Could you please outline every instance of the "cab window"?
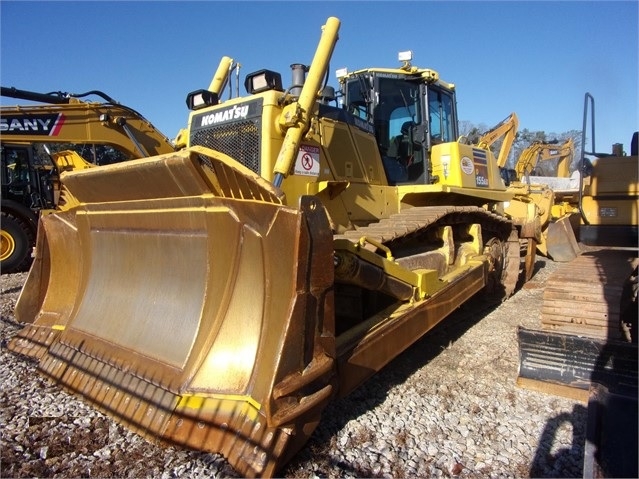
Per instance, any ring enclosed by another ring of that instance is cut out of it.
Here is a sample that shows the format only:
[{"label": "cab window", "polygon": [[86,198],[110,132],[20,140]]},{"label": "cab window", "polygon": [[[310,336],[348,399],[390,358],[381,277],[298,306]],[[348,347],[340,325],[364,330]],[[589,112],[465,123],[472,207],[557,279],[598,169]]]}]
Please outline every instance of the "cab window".
[{"label": "cab window", "polygon": [[2,184],[15,186],[28,184],[29,178],[29,151],[25,148],[16,148],[2,146]]},{"label": "cab window", "polygon": [[452,142],[456,140],[456,132],[455,130],[456,120],[454,116],[454,101],[450,93],[432,87],[428,89],[428,99],[431,142],[436,143]]}]

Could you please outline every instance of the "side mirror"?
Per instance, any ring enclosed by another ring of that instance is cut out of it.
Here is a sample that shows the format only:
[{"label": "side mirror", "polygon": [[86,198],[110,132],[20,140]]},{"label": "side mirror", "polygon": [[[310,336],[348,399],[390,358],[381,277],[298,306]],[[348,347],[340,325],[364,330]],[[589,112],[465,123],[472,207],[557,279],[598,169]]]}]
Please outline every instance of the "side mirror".
[{"label": "side mirror", "polygon": [[420,145],[425,145],[428,132],[427,126],[423,125],[413,125],[409,130],[409,137],[412,143]]}]

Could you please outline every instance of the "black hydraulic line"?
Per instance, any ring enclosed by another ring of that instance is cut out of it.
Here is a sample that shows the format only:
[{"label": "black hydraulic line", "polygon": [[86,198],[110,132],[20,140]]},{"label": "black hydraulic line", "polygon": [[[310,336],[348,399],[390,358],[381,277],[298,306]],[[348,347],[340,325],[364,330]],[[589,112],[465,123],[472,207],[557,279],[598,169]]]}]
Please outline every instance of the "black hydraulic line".
[{"label": "black hydraulic line", "polygon": [[20,90],[13,87],[0,87],[0,94],[1,96],[33,101],[55,104],[67,104],[70,102],[70,98],[61,92],[41,93],[24,90]]},{"label": "black hydraulic line", "polygon": [[[108,105],[116,106],[126,111],[143,120],[148,122],[145,117],[131,107],[121,104],[105,93],[98,90],[93,90],[78,94],[62,92],[54,92],[42,93],[25,90],[21,90],[14,87],[0,87],[0,96],[20,99],[30,101],[53,104],[69,104],[72,97],[79,99],[92,95],[101,97]],[[145,151],[142,148],[141,152]]]},{"label": "black hydraulic line", "polygon": [[110,103],[117,105],[119,105],[119,103],[113,99],[108,95],[98,90],[92,90],[87,92],[79,94],[70,94],[68,95],[74,98],[83,98],[87,96],[94,95],[101,97],[101,98]]}]

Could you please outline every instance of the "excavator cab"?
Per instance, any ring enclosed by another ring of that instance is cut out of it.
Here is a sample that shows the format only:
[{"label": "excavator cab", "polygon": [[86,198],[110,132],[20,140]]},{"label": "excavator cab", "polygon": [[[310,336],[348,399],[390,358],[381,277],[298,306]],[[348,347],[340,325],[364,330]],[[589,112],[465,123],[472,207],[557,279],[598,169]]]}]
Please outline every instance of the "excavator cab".
[{"label": "excavator cab", "polygon": [[50,185],[50,176],[54,172],[52,163],[49,159],[37,154],[36,149],[26,144],[16,144],[6,143],[1,146],[2,159],[1,163],[2,177],[2,195],[4,200],[13,200],[32,208],[50,208],[54,207],[53,191]]}]

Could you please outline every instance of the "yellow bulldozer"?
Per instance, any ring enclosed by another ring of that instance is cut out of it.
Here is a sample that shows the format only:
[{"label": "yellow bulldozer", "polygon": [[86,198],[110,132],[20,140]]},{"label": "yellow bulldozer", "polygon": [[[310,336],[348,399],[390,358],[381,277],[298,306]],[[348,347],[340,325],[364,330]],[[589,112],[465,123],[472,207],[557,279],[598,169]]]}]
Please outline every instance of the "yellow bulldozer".
[{"label": "yellow bulldozer", "polygon": [[[103,92],[93,91],[80,94],[70,94],[61,92],[41,93],[0,86],[0,94],[4,97],[21,99],[32,103],[0,107],[2,220],[0,238],[0,268],[3,273],[26,271],[31,263],[31,252],[35,245],[39,215],[55,209],[60,202],[61,188],[59,177],[62,172],[81,169],[167,153],[175,150],[172,143],[138,112],[117,102]],[[101,101],[86,101],[87,97],[98,96]]]},{"label": "yellow bulldozer", "polygon": [[442,80],[437,71],[413,66],[411,52],[400,52],[400,67],[338,71],[339,91],[327,85],[328,64],[338,39],[339,19],[327,19],[310,66],[292,64],[292,85],[285,89],[280,73],[261,69],[245,76],[247,95],[221,100],[220,93],[227,80],[230,58],[224,56],[209,88],[192,92],[186,97],[190,112],[185,149],[169,154],[62,174],[65,202],[57,212],[41,217],[35,259],[14,313],[26,325],[9,344],[11,350],[38,359],[41,372],[146,437],[222,454],[244,476],[272,476],[307,442],[329,400],[348,394],[474,295],[491,294],[504,299],[516,290],[522,264],[520,241],[539,236],[538,214],[514,218],[504,212],[505,204],[518,201],[505,185],[491,150],[469,144],[459,137],[455,85]]}]

